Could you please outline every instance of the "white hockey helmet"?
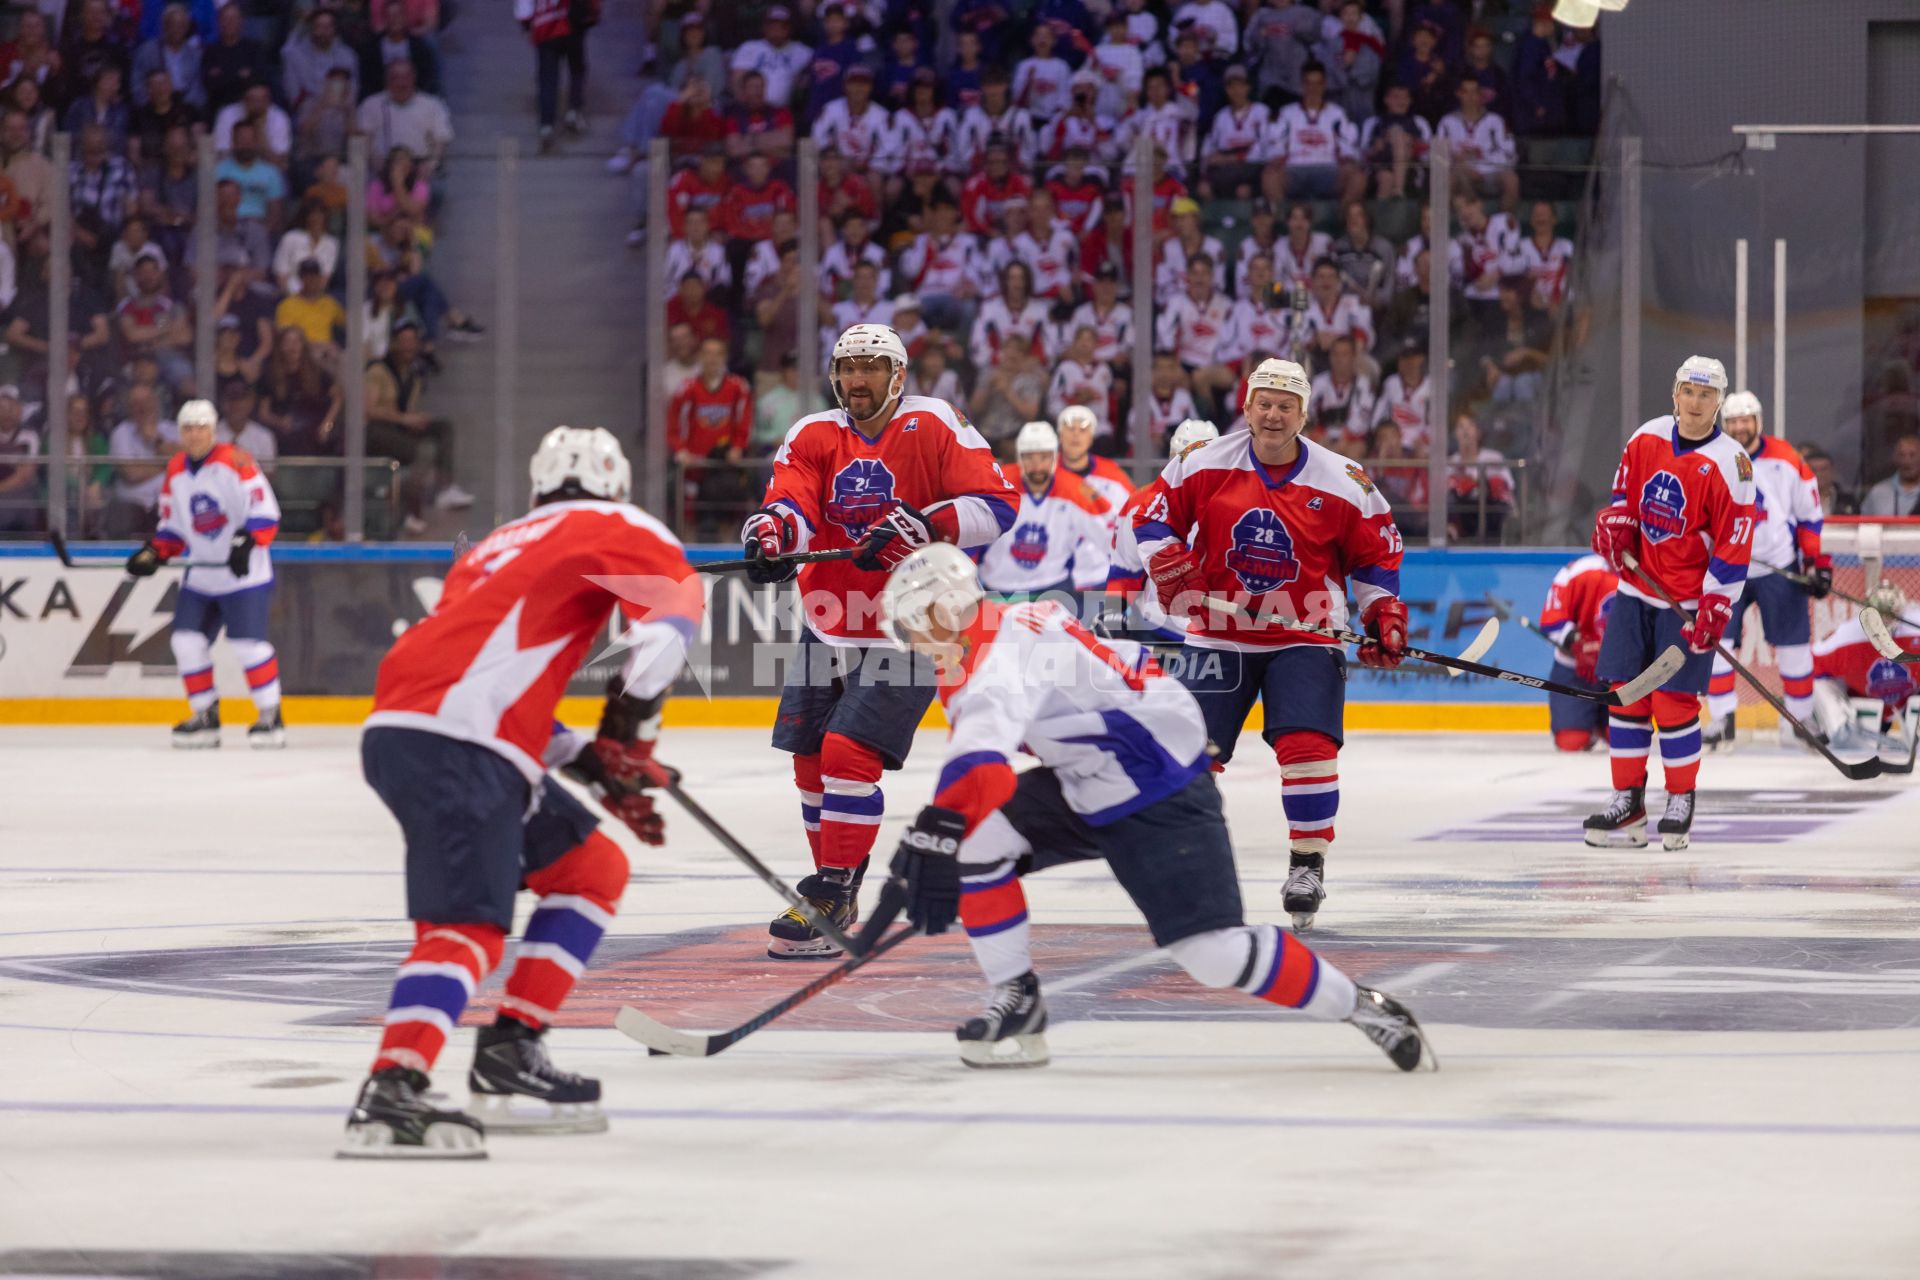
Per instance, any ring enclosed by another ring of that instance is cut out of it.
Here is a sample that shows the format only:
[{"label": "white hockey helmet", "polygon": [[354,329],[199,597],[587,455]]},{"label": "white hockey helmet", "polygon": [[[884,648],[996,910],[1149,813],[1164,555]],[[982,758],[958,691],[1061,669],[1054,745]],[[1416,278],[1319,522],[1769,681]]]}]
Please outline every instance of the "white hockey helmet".
[{"label": "white hockey helmet", "polygon": [[574,485],[585,495],[608,501],[625,502],[630,493],[631,467],[614,435],[603,428],[578,428],[558,425],[547,433],[533,455],[529,467],[533,500]]},{"label": "white hockey helmet", "polygon": [[1865,603],[1889,620],[1903,620],[1907,602],[1905,594],[1898,585],[1889,580],[1882,579],[1865,597]]},{"label": "white hockey helmet", "polygon": [[909,555],[891,573],[882,591],[880,613],[881,630],[905,647],[911,645],[908,629],[922,630],[938,608],[942,613],[937,620],[948,626],[957,626],[967,610],[982,601],[984,594],[975,565],[965,552],[950,543],[934,543]]},{"label": "white hockey helmet", "polygon": [[1756,395],[1750,391],[1743,390],[1732,393],[1725,398],[1721,411],[1723,420],[1730,420],[1737,417],[1752,417],[1758,420],[1762,415],[1761,403]]},{"label": "white hockey helmet", "polygon": [[905,346],[896,331],[885,324],[858,323],[847,328],[835,342],[829,363],[830,385],[836,401],[843,410],[847,408],[838,375],[838,363],[845,358],[882,357],[892,362],[893,374],[889,381],[884,410],[890,410],[904,394],[909,356]]},{"label": "white hockey helmet", "polygon": [[182,405],[176,417],[176,426],[183,428],[199,426],[212,427],[217,426],[218,414],[213,404],[205,399],[191,399]]},{"label": "white hockey helmet", "polygon": [[1098,432],[1098,418],[1092,409],[1085,405],[1070,405],[1060,413],[1058,420],[1058,428],[1062,431],[1074,428],[1083,428],[1090,432]]},{"label": "white hockey helmet", "polygon": [[1180,457],[1189,447],[1217,439],[1220,433],[1217,427],[1209,421],[1195,418],[1190,418],[1183,421],[1175,428],[1169,440],[1169,457]]},{"label": "white hockey helmet", "polygon": [[1270,358],[1261,362],[1248,378],[1246,394],[1242,406],[1243,412],[1251,407],[1255,393],[1260,390],[1275,390],[1297,396],[1304,410],[1310,396],[1311,386],[1304,369],[1298,363],[1274,358]]},{"label": "white hockey helmet", "polygon": [[1701,385],[1724,394],[1728,386],[1728,378],[1723,363],[1715,358],[1691,354],[1681,365],[1676,372],[1674,380],[1676,387],[1683,384]]},{"label": "white hockey helmet", "polygon": [[1033,453],[1058,454],[1059,440],[1055,428],[1043,419],[1025,423],[1016,435],[1015,450],[1017,457]]}]

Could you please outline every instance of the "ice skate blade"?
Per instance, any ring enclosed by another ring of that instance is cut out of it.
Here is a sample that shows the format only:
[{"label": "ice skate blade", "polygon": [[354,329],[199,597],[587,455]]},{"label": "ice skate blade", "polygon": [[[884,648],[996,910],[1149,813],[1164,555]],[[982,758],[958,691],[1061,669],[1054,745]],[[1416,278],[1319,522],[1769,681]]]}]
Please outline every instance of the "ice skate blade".
[{"label": "ice skate blade", "polygon": [[767,949],[767,957],[780,960],[828,960],[841,958],[844,953],[843,949],[824,937],[801,942],[797,942],[776,938],[770,939]]},{"label": "ice skate blade", "polygon": [[1632,827],[1610,830],[1587,829],[1584,834],[1585,843],[1591,847],[1624,849],[1643,848],[1648,842],[1644,823]]},{"label": "ice skate blade", "polygon": [[470,1113],[480,1120],[489,1134],[548,1135],[602,1133],[609,1129],[608,1119],[598,1103],[554,1104],[510,1094],[490,1094],[471,1092]]},{"label": "ice skate blade", "polygon": [[286,744],[286,738],[283,730],[274,730],[263,733],[249,733],[247,738],[249,747],[256,750],[269,749],[283,749]]},{"label": "ice skate blade", "polygon": [[960,1041],[960,1057],[967,1067],[979,1069],[1010,1069],[1043,1067],[1050,1062],[1050,1053],[1043,1033],[1010,1036],[998,1041]]},{"label": "ice skate blade", "polygon": [[1313,911],[1295,912],[1290,913],[1293,930],[1296,934],[1308,932],[1314,928],[1317,912]]},{"label": "ice skate blade", "polygon": [[1671,852],[1686,850],[1690,844],[1690,833],[1680,832],[1682,833],[1663,833],[1662,842],[1664,851]]},{"label": "ice skate blade", "polygon": [[173,748],[186,750],[217,749],[222,745],[219,733],[194,733],[192,734],[173,734],[171,740]]},{"label": "ice skate blade", "polygon": [[348,1127],[345,1138],[334,1154],[339,1159],[474,1160],[488,1158],[483,1135],[463,1125],[444,1123],[433,1124],[427,1128],[423,1145],[395,1144],[391,1128],[376,1123]]}]

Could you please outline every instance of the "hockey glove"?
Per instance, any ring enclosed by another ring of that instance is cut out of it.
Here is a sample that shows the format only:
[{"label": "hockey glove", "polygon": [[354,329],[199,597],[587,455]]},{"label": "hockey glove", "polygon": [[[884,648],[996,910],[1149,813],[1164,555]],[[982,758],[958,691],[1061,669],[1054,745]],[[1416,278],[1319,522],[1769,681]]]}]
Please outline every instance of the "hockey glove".
[{"label": "hockey glove", "polygon": [[605,737],[596,737],[566,767],[567,772],[598,790],[601,803],[614,817],[628,826],[642,842],[651,846],[664,845],[664,818],[656,810],[654,799],[642,789],[649,786],[663,786],[678,776],[652,758],[652,740],[627,744]]},{"label": "hockey glove", "polygon": [[251,554],[256,544],[251,532],[243,529],[233,535],[230,551],[227,561],[227,568],[236,577],[245,577],[249,571]]},{"label": "hockey glove", "polygon": [[957,517],[951,504],[925,513],[904,502],[900,502],[870,528],[857,547],[853,563],[859,569],[890,571],[914,552],[938,541],[955,542],[958,535]]},{"label": "hockey glove", "polygon": [[1603,636],[1601,632],[1591,636],[1579,635],[1574,638],[1572,646],[1576,673],[1581,680],[1589,684],[1597,683],[1597,664],[1602,644]]},{"label": "hockey glove", "polygon": [[1810,561],[1803,562],[1803,572],[1808,580],[1803,588],[1810,597],[1817,600],[1827,598],[1832,592],[1833,574],[1830,557],[1823,555]]},{"label": "hockey glove", "polygon": [[1404,602],[1392,597],[1382,597],[1367,608],[1361,617],[1371,643],[1359,645],[1358,656],[1363,666],[1394,669],[1404,660],[1408,634],[1408,612]]},{"label": "hockey glove", "polygon": [[940,934],[949,929],[959,917],[960,878],[957,854],[967,826],[963,815],[953,810],[931,805],[924,807],[901,840],[891,865],[891,875],[905,884],[905,911],[909,922],[927,934]]},{"label": "hockey glove", "polygon": [[1732,605],[1726,597],[1717,595],[1705,595],[1701,599],[1692,621],[1682,628],[1682,635],[1694,653],[1705,653],[1715,650],[1732,618]]},{"label": "hockey glove", "polygon": [[742,538],[745,548],[745,559],[756,562],[746,570],[750,580],[758,584],[781,583],[792,579],[798,573],[798,565],[778,557],[792,554],[798,544],[798,531],[792,512],[781,508],[767,507],[754,512],[743,525]]},{"label": "hockey glove", "polygon": [[148,540],[129,557],[125,565],[125,571],[130,577],[147,577],[155,573],[165,559],[153,541]]},{"label": "hockey glove", "polygon": [[[1187,545],[1176,542],[1153,555],[1148,562],[1147,569],[1159,601],[1170,617],[1185,618],[1197,615],[1202,607],[1205,591],[1199,560]],[[1184,608],[1176,608],[1175,602],[1185,597]]]},{"label": "hockey glove", "polygon": [[1638,555],[1639,541],[1639,527],[1637,517],[1628,507],[1607,507],[1598,514],[1591,541],[1592,549],[1605,560],[1617,572],[1626,573],[1625,558],[1628,554]]}]

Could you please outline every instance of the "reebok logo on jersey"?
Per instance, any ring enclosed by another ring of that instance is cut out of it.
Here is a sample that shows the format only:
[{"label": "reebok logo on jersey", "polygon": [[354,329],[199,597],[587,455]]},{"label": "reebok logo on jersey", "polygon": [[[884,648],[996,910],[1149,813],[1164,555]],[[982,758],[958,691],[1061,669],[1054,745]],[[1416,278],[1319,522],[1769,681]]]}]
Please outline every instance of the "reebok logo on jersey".
[{"label": "reebok logo on jersey", "polygon": [[1681,482],[1672,472],[1662,470],[1647,480],[1642,488],[1639,517],[1642,532],[1648,541],[1656,544],[1683,533],[1685,528],[1686,494]]},{"label": "reebok logo on jersey", "polygon": [[1227,566],[1236,576],[1244,588],[1255,594],[1266,593],[1292,582],[1298,577],[1300,566],[1294,554],[1294,545],[1290,534],[1276,512],[1268,507],[1249,509],[1232,527],[1232,544],[1225,557]]},{"label": "reebok logo on jersey", "polygon": [[852,539],[859,540],[894,504],[894,476],[879,459],[854,459],[833,476],[825,512],[827,520],[839,527]]},{"label": "reebok logo on jersey", "polygon": [[194,533],[202,535],[211,535],[220,532],[226,525],[227,517],[214,497],[202,492],[195,492],[190,499],[190,519]]},{"label": "reebok logo on jersey", "polygon": [[1030,569],[1037,567],[1045,558],[1048,547],[1048,535],[1044,525],[1024,524],[1015,528],[1009,548],[1010,556],[1023,567]]}]

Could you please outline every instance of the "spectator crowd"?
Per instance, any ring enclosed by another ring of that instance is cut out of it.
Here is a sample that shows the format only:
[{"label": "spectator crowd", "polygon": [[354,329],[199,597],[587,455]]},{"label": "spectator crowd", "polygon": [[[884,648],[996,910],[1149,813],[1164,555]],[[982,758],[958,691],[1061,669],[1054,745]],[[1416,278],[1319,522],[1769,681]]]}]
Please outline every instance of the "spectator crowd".
[{"label": "spectator crowd", "polygon": [[[438,0],[45,1],[0,19],[0,379],[0,457],[42,453],[50,404],[62,397],[74,454],[131,461],[84,465],[73,533],[136,538],[151,530],[162,468],[175,448],[174,415],[187,398],[211,399],[221,416],[220,435],[262,460],[343,454],[342,388],[348,308],[366,316],[368,454],[402,463],[402,532],[422,532],[427,509],[469,506],[473,498],[451,482],[453,428],[431,410],[439,342],[474,337],[482,328],[448,299],[432,273],[435,226],[444,199],[453,122],[440,92]],[[67,182],[72,244],[67,367],[50,368],[51,263],[52,141],[62,131],[72,139]],[[338,534],[339,469],[276,469],[289,533]],[[38,466],[0,467],[0,531],[45,529],[45,475]],[[368,138],[367,243],[345,244],[347,140]],[[215,330],[214,376],[205,384],[195,375],[195,333],[203,325]],[[369,269],[368,297],[346,296],[347,254],[364,253]],[[200,210],[200,139],[214,149],[213,210]],[[215,225],[213,261],[201,262],[195,223],[209,212]],[[196,315],[195,284],[212,274],[213,312]]]},{"label": "spectator crowd", "polygon": [[[1314,377],[1309,433],[1334,449],[1386,465],[1374,473],[1419,533],[1426,498],[1431,244],[1427,156],[1434,137],[1447,138],[1454,172],[1444,244],[1452,292],[1454,378],[1449,483],[1458,507],[1503,509],[1514,497],[1505,458],[1533,446],[1546,366],[1565,330],[1573,205],[1599,117],[1599,47],[1592,32],[1557,26],[1549,8],[1497,0],[1244,0],[958,1],[946,28],[917,0],[831,0],[814,8],[669,0],[652,31],[654,70],[631,109],[612,171],[666,187],[667,227],[636,226],[629,244],[665,237],[670,443],[684,474],[687,525],[716,528],[758,485],[758,475],[719,465],[771,453],[803,400],[819,400],[822,369],[798,369],[797,298],[818,291],[823,362],[838,331],[860,320],[893,324],[912,353],[911,389],[951,398],[1003,452],[1024,422],[1080,403],[1095,411],[1103,453],[1156,452],[1187,415],[1234,426],[1246,373],[1269,355],[1300,360]],[[821,253],[817,268],[799,261],[795,138],[817,144]],[[1150,187],[1151,299],[1134,296],[1135,166],[1147,163]],[[1135,320],[1151,326],[1151,367],[1134,368]],[[1149,439],[1128,439],[1136,397],[1148,396]],[[667,140],[671,172],[647,173],[653,139]]]}]

